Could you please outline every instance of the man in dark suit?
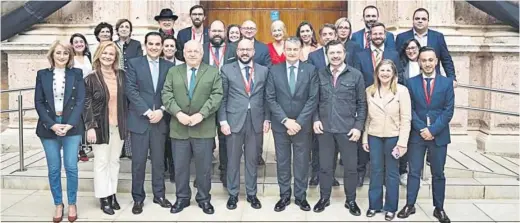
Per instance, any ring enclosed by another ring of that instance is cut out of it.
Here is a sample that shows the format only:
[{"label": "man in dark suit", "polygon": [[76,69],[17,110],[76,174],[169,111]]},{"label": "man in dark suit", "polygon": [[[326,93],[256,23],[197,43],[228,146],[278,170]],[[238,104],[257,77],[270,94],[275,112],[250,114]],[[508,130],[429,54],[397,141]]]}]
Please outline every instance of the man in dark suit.
[{"label": "man in dark suit", "polygon": [[172,10],[167,8],[161,10],[160,14],[154,17],[154,19],[158,22],[160,27],[159,30],[158,30],[162,37],[172,36],[173,37],[175,36],[175,32],[173,28],[176,20],[178,19],[178,16],[174,14]]},{"label": "man in dark suit", "polygon": [[126,82],[126,94],[129,100],[128,129],[131,133],[132,161],[132,195],[134,202],[132,210],[133,214],[138,214],[142,213],[143,203],[146,196],[144,191],[145,171],[147,159],[150,150],[152,166],[152,187],[154,196],[153,202],[165,208],[170,208],[171,204],[165,197],[164,168],[165,170],[164,157],[165,134],[168,130],[164,109],[161,97],[161,93],[168,70],[173,64],[159,57],[162,51],[162,35],[158,32],[149,32],[145,37],[145,41],[147,56],[144,56],[131,59],[128,64],[129,66]]},{"label": "man in dark suit", "polygon": [[210,193],[211,185],[212,155],[212,148],[216,134],[215,118],[222,99],[222,85],[220,76],[217,68],[201,63],[203,51],[201,44],[195,40],[190,40],[185,45],[184,52],[186,63],[175,67],[169,70],[162,97],[167,111],[173,116],[170,123],[170,136],[173,140],[172,151],[174,159],[176,176],[176,194],[177,200],[169,212],[178,213],[190,205],[191,191],[189,184],[190,176],[190,162],[193,155],[196,170],[197,192],[195,199],[201,209],[207,214],[214,214],[214,207],[210,204],[211,197]]},{"label": "man in dark suit", "polygon": [[320,199],[314,207],[314,212],[322,212],[330,203],[331,189],[333,181],[333,163],[335,156],[335,150],[338,149],[343,159],[344,175],[344,189],[346,196],[345,206],[352,215],[359,216],[361,213],[356,201],[357,157],[357,143],[364,128],[364,124],[367,113],[365,88],[362,74],[357,70],[345,64],[344,59],[346,52],[344,45],[341,41],[335,40],[330,42],[325,46],[330,65],[319,70],[320,93],[317,113],[315,111],[313,129],[318,136],[319,145],[320,171],[319,182],[320,180]]},{"label": "man in dark suit", "polygon": [[[384,23],[376,22],[372,24],[370,31],[370,48],[364,49],[357,53],[353,67],[362,72],[364,79],[365,87],[368,87],[372,85],[374,81],[374,71],[377,64],[384,59],[390,59],[395,63],[398,73],[402,73],[401,64],[399,60],[399,54],[392,47],[386,47],[387,42],[386,37],[387,32]],[[370,157],[369,153],[364,150],[361,145],[359,145],[358,152],[358,180],[357,178],[358,187],[362,187],[364,180],[366,171],[366,167],[369,162]]]},{"label": "man in dark suit", "polygon": [[[294,192],[295,202],[303,211],[310,211],[310,206],[306,199],[307,182],[309,165],[309,155],[312,139],[312,118],[317,106],[319,84],[317,75],[317,71],[315,67],[306,63],[300,63],[299,58],[301,50],[301,41],[296,37],[290,37],[285,42],[284,51],[286,58],[286,62],[275,65],[270,69],[266,91],[266,99],[272,113],[272,124],[277,162],[277,177],[280,188],[280,199],[276,204],[274,210],[278,212],[283,210],[290,204],[291,196],[291,166],[293,167],[294,173]],[[291,157],[293,157],[293,165],[291,165]]]},{"label": "man in dark suit", "polygon": [[[436,54],[440,60],[440,61],[445,72],[446,76],[453,80],[453,86],[456,87],[457,83],[454,65],[451,57],[443,34],[437,31],[428,28],[429,18],[429,13],[425,8],[420,8],[414,11],[413,18],[413,27],[411,30],[401,33],[397,35],[396,44],[396,50],[400,52],[404,44],[407,40],[415,38],[417,40],[418,40],[421,46],[428,46],[434,49]],[[437,64],[436,69],[437,74],[441,75],[440,68],[440,64]]]},{"label": "man in dark suit", "polygon": [[410,134],[408,155],[409,169],[407,188],[407,205],[397,214],[398,218],[406,218],[410,215],[415,213],[415,209],[414,205],[416,201],[420,183],[420,178],[424,163],[424,157],[427,150],[430,154],[430,166],[432,174],[433,204],[435,208],[433,214],[441,223],[449,223],[450,221],[443,208],[445,195],[445,182],[444,167],[446,162],[447,152],[447,145],[451,142],[449,125],[454,113],[454,91],[452,79],[439,75],[436,70],[438,60],[434,49],[430,47],[422,47],[419,53],[419,63],[421,68],[422,74],[409,79],[407,82],[412,104],[412,129]]},{"label": "man in dark suit", "polygon": [[203,23],[206,18],[205,13],[203,6],[199,5],[192,6],[189,11],[189,14],[192,22],[192,26],[180,30],[177,36],[177,49],[176,55],[177,59],[182,60],[180,61],[185,61],[183,53],[184,44],[190,40],[196,40],[201,44],[208,43],[209,41],[208,33],[208,29],[203,26]]},{"label": "man in dark suit", "polygon": [[[240,30],[243,38],[251,40],[254,42],[254,47],[255,51],[253,61],[263,66],[268,68],[272,66],[272,62],[267,45],[255,39],[256,34],[258,30],[256,25],[252,20],[247,20],[243,22]],[[258,165],[265,165],[265,161],[262,156],[263,152],[263,134],[259,145],[260,147],[258,151]]]},{"label": "man in dark suit", "polygon": [[[233,63],[237,60],[236,51],[236,43],[227,43],[226,30],[224,23],[220,20],[216,20],[211,23],[209,33],[210,43],[204,43],[203,48],[204,52],[202,62],[208,64],[217,68],[220,73],[220,68],[225,64]],[[224,187],[227,187],[227,176],[226,178],[227,160],[226,137],[220,130],[218,127],[217,134],[218,132],[219,148],[219,161],[220,179]],[[220,127],[220,126],[217,119],[217,126]],[[216,149],[216,143],[213,148]]]},{"label": "man in dark suit", "polygon": [[[312,169],[310,178],[309,183],[310,186],[317,186],[319,182],[319,151],[319,145],[317,137],[313,133],[313,138],[311,152],[311,167]],[[308,60],[310,64],[314,65],[318,70],[328,66],[329,62],[325,52],[325,47],[321,48],[309,54]],[[321,40],[324,46],[330,42],[330,41],[337,40],[338,37],[336,27],[332,24],[324,24],[319,31]],[[351,57],[347,51],[345,58],[346,64],[353,64]],[[335,151],[335,157],[333,171],[335,172],[337,164],[337,156],[340,151]],[[333,181],[333,186],[338,186],[340,185],[334,176]]]},{"label": "man in dark suit", "polygon": [[[363,14],[363,19],[366,27],[352,34],[352,41],[357,42],[362,49],[370,48],[370,34],[369,34],[371,26],[378,21],[379,17],[379,13],[378,8],[372,5],[364,7]],[[385,48],[395,48],[394,35],[390,32],[386,32],[386,37],[387,43],[385,44]]]},{"label": "man in dark suit", "polygon": [[268,72],[268,68],[254,62],[252,59],[255,52],[252,40],[247,39],[243,39],[238,42],[237,55],[240,57],[238,62],[224,65],[221,70],[223,91],[223,99],[219,111],[219,121],[221,126],[221,130],[226,136],[228,161],[227,172],[228,189],[229,197],[227,204],[227,208],[231,210],[237,208],[238,197],[240,189],[240,166],[242,154],[244,153],[245,169],[245,179],[247,200],[253,208],[257,209],[261,208],[261,204],[257,197],[257,177],[258,149],[263,133],[269,132],[270,126],[270,116],[269,109],[265,101],[265,87],[267,80]]}]

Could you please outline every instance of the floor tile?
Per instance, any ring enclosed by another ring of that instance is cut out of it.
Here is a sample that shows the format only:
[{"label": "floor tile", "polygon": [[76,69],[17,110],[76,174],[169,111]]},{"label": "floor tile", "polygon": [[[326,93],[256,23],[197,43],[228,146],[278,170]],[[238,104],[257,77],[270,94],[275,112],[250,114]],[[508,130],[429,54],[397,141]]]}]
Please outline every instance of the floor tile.
[{"label": "floor tile", "polygon": [[520,204],[498,204],[500,203],[495,204],[487,203],[488,204],[480,203],[475,203],[476,206],[482,211],[489,216],[492,220],[497,221],[520,221],[520,216],[518,211],[520,208]]}]

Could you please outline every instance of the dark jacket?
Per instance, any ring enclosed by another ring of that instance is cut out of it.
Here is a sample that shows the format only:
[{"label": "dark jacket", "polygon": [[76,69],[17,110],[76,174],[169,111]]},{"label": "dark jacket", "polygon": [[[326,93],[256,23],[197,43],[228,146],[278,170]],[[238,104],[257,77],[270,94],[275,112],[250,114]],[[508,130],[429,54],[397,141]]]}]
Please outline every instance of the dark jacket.
[{"label": "dark jacket", "polygon": [[328,66],[318,70],[319,81],[320,85],[319,90],[319,94],[318,109],[314,116],[314,121],[321,121],[325,132],[334,133],[348,133],[353,127],[363,132],[367,111],[366,96],[364,82],[361,72],[349,66],[340,73],[336,83],[336,87],[333,87],[332,75]]},{"label": "dark jacket", "polygon": [[[121,50],[123,53],[124,66],[124,70],[128,70],[128,60],[129,60],[136,57],[143,56],[143,53],[141,43],[138,41],[133,39],[129,39],[131,40],[127,43],[125,42],[122,49]],[[117,40],[116,43],[117,47],[118,45],[117,44]]]},{"label": "dark jacket", "polygon": [[[95,129],[97,142],[95,144],[109,144],[109,127],[108,102],[110,95],[105,82],[103,78],[97,75],[97,73],[93,73],[85,78],[86,95],[85,100],[85,109],[84,114],[85,128],[86,130]],[[117,117],[120,139],[125,139],[127,128],[126,120],[127,112],[127,99],[124,92],[125,80],[125,73],[123,70],[119,70],[117,77]]]},{"label": "dark jacket", "polygon": [[35,91],[35,108],[39,116],[36,131],[37,136],[41,138],[48,138],[55,139],[58,137],[51,128],[54,124],[68,124],[74,127],[67,132],[66,136],[81,135],[84,133],[84,125],[80,118],[84,108],[85,96],[85,87],[83,79],[83,74],[81,69],[73,68],[67,68],[65,71],[65,92],[61,123],[56,123],[56,115],[53,88],[53,69],[42,69],[37,72]]}]

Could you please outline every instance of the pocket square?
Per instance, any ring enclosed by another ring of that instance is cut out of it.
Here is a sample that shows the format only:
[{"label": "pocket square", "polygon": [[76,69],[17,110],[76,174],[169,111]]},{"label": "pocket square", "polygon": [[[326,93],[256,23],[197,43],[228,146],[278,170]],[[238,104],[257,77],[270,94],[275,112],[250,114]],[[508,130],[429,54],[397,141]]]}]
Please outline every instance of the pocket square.
[{"label": "pocket square", "polygon": [[226,59],[228,60],[233,60],[237,58],[235,57],[231,57],[231,58]]}]

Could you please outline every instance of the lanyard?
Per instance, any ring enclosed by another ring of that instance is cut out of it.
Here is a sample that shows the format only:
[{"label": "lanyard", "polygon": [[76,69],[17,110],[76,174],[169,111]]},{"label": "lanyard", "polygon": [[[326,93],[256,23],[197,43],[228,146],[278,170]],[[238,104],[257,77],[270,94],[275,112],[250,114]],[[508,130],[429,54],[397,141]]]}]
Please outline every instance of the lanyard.
[{"label": "lanyard", "polygon": [[429,106],[431,103],[431,99],[433,92],[435,84],[435,79],[430,80],[431,84],[430,82],[430,91],[428,95],[427,89],[427,85],[426,80],[423,79],[423,87],[425,95],[426,101],[426,102]]},{"label": "lanyard", "polygon": [[245,86],[245,90],[248,95],[250,95],[251,91],[251,87],[253,79],[254,73],[254,67],[252,66],[251,65],[249,78],[250,79],[246,80],[245,75],[241,75]]},{"label": "lanyard", "polygon": [[213,51],[213,45],[212,47],[209,43],[208,46],[209,44],[209,50],[211,54],[212,58],[214,62],[214,66],[215,64],[217,68],[220,69],[220,64],[224,57],[224,55],[226,51],[227,44],[225,44],[223,49],[222,54],[219,54],[220,59],[219,57],[218,59]]},{"label": "lanyard", "polygon": [[[196,31],[193,27],[192,30],[192,40],[196,40],[196,34],[195,36]],[[201,42],[202,44],[203,40],[203,36],[204,32],[203,31],[200,35],[200,37],[199,42]]]}]

